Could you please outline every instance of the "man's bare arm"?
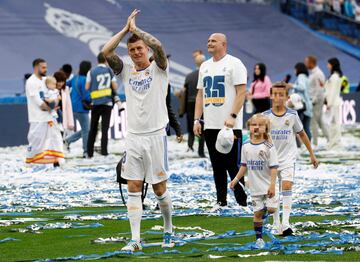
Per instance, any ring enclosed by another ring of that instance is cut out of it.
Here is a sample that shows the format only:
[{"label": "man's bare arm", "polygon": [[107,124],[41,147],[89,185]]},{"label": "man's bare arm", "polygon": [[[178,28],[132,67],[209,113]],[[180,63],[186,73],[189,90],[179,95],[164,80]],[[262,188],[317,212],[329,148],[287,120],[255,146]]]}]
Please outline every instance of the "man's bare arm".
[{"label": "man's bare arm", "polygon": [[[246,95],[246,85],[244,84],[240,84],[242,85],[237,85],[235,86],[236,90],[236,95],[232,106],[232,110],[231,113],[237,114],[240,110],[244,103]],[[233,117],[229,116],[225,121],[225,125],[229,127],[233,128],[235,124],[235,120]]]},{"label": "man's bare arm", "polygon": [[115,50],[121,41],[127,33],[129,31],[128,27],[128,23],[123,29],[112,37],[104,46],[102,50],[104,54],[109,65],[112,69],[116,75],[120,74],[123,68],[123,62],[120,57],[116,54]]}]

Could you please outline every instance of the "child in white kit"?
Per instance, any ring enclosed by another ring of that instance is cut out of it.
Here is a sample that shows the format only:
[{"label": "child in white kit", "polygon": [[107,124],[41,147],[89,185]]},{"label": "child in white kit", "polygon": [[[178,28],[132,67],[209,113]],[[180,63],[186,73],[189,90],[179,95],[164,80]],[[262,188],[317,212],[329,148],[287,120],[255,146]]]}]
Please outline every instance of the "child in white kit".
[{"label": "child in white kit", "polygon": [[58,119],[58,115],[55,109],[54,109],[59,103],[60,99],[60,95],[59,91],[56,87],[57,82],[55,78],[56,77],[49,76],[47,77],[46,78],[45,83],[47,88],[44,93],[44,100],[52,110],[51,109],[51,113],[54,119]]},{"label": "child in white kit", "polygon": [[279,207],[276,211],[273,217],[274,219],[274,224],[275,234],[286,236],[293,235],[293,231],[290,226],[290,220],[289,220],[292,207],[292,190],[295,172],[295,165],[297,154],[296,136],[298,135],[300,139],[305,145],[309,153],[311,162],[316,169],[319,163],[313,152],[310,141],[304,130],[300,119],[296,111],[285,107],[289,97],[288,94],[288,85],[284,82],[278,82],[273,84],[270,90],[270,97],[272,101],[272,108],[262,113],[269,118],[271,123],[271,138],[276,149],[278,156],[279,165],[278,170],[278,175],[281,191],[283,206],[282,223],[280,223]]},{"label": "child in white kit", "polygon": [[262,238],[263,217],[268,213],[274,213],[278,205],[278,196],[275,190],[278,162],[277,153],[275,148],[271,142],[270,135],[270,121],[266,116],[259,114],[255,114],[248,120],[247,125],[250,132],[250,141],[245,142],[242,148],[241,157],[241,166],[239,171],[235,178],[230,182],[230,188],[234,189],[235,186],[248,170],[248,183],[251,194],[254,214],[254,227],[256,238],[256,248],[262,248],[266,245]]}]

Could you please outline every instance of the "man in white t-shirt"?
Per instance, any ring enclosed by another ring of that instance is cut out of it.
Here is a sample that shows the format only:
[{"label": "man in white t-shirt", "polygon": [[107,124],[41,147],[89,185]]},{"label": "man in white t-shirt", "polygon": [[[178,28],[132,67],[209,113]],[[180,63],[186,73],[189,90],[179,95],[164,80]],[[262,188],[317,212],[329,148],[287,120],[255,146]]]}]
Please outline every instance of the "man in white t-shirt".
[{"label": "man in white t-shirt", "polygon": [[47,70],[47,64],[44,59],[38,58],[33,61],[33,65],[34,73],[27,79],[25,87],[27,100],[28,114],[28,120],[30,124],[28,135],[29,147],[28,145],[26,163],[50,164],[54,164],[54,166],[58,166],[60,160],[64,158],[61,134],[57,127],[53,122],[52,116],[50,112],[50,108],[42,98],[47,90],[45,83],[45,78]]},{"label": "man in white t-shirt", "polygon": [[[125,144],[126,152],[126,158],[123,164],[123,178],[127,179],[128,189],[128,202],[127,206],[132,235],[131,241],[121,250],[134,252],[142,249],[140,238],[140,224],[143,211],[141,195],[144,180],[152,186],[164,219],[164,230],[163,247],[173,247],[174,243],[172,239],[172,220],[171,216],[172,208],[171,198],[166,186],[168,175],[167,139],[165,129],[169,121],[166,103],[166,99],[168,83],[168,64],[165,52],[160,41],[150,34],[136,27],[135,18],[140,11],[134,10],[129,17],[126,25],[121,31],[112,37],[102,50],[107,60],[109,65],[124,84],[127,105],[128,125],[128,131]],[[117,46],[129,31],[133,34],[127,41],[128,52],[133,64],[125,64],[115,52]],[[154,61],[149,62],[149,47],[153,52]]]},{"label": "man in white t-shirt", "polygon": [[324,96],[325,90],[322,84],[325,83],[325,76],[321,69],[317,65],[317,57],[310,55],[305,58],[305,64],[309,71],[309,88],[310,96],[313,107],[313,116],[311,119],[311,127],[312,141],[315,146],[319,145],[318,144],[319,128],[321,129],[325,137],[328,138],[328,132],[323,120],[323,116]]},{"label": "man in white t-shirt", "polygon": [[[227,172],[232,180],[236,175],[240,166],[240,156],[242,141],[243,107],[246,93],[247,71],[242,62],[236,57],[227,54],[227,40],[225,35],[220,33],[213,33],[208,40],[208,52],[213,56],[201,65],[199,70],[198,87],[194,118],[194,135],[201,135],[201,127],[200,120],[203,113],[204,120],[205,139],[213,169],[213,172],[217,194],[217,203],[212,210],[215,211],[227,205]],[[225,126],[223,125],[234,129],[235,141],[231,150],[228,154],[221,153],[216,150],[215,145],[218,133]],[[242,206],[247,206],[247,197],[242,187],[238,184],[235,188],[234,192],[237,203]],[[243,177],[240,183],[244,184]]]}]

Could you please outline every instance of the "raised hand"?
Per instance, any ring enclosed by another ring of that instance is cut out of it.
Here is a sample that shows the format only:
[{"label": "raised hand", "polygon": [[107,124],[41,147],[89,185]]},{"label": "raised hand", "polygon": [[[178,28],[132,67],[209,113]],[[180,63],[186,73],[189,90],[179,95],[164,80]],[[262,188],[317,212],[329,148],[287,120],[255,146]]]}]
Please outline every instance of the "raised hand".
[{"label": "raised hand", "polygon": [[128,18],[127,22],[127,26],[128,26],[130,32],[134,32],[136,29],[136,25],[135,20],[136,16],[140,13],[140,10],[135,9],[130,15]]}]

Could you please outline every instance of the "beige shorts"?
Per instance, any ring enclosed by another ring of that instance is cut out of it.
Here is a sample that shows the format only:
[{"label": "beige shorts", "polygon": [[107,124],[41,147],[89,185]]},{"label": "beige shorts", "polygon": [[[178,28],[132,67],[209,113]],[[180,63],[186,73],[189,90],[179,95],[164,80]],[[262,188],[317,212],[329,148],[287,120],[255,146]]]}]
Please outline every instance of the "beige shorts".
[{"label": "beige shorts", "polygon": [[142,136],[128,133],[125,143],[126,155],[123,165],[122,178],[129,180],[137,180],[144,181],[150,184],[157,184],[168,179],[168,166],[167,143],[167,139],[166,135]]},{"label": "beige shorts", "polygon": [[279,202],[279,196],[277,192],[272,198],[270,198],[266,195],[252,196],[253,213],[261,210],[265,208],[263,207],[272,208],[278,208]]}]

